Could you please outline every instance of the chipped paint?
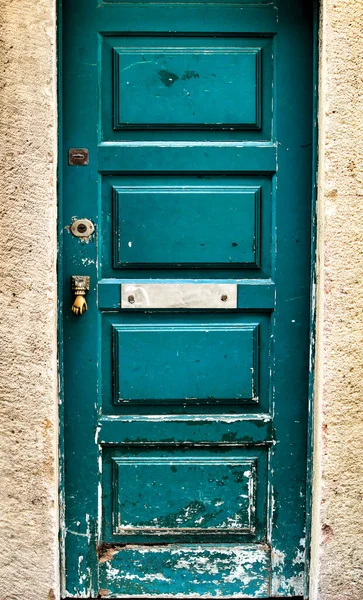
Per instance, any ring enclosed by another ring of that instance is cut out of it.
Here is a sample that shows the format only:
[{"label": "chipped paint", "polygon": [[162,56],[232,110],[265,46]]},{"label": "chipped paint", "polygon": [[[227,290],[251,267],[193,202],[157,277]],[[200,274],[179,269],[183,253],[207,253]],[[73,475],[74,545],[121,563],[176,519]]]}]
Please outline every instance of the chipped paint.
[{"label": "chipped paint", "polygon": [[89,258],[82,258],[81,261],[84,267],[85,266],[89,266],[95,264],[95,261],[93,259]]},{"label": "chipped paint", "polygon": [[[130,597],[132,590],[138,595],[153,596],[152,589],[158,597],[170,596],[169,587],[171,579],[178,587],[179,591],[172,595],[179,598],[216,596],[247,597],[258,580],[258,586],[255,598],[262,598],[268,594],[268,588],[265,569],[268,569],[269,559],[269,551],[267,547],[250,545],[243,548],[234,546],[223,546],[215,547],[208,545],[204,547],[192,545],[193,546],[126,547],[110,554],[110,559],[102,563],[102,586],[112,591],[115,585],[121,587],[123,597]],[[127,569],[130,559],[134,565],[134,569]]]},{"label": "chipped paint", "polygon": [[[272,575],[271,584],[271,592],[273,596],[276,595],[286,594],[296,596],[302,596],[304,592],[304,569],[303,569],[296,575],[288,578],[283,575],[286,557],[285,553],[273,547],[271,554]],[[297,550],[296,554],[292,561],[292,565],[300,565],[304,567],[305,561],[305,553]]]}]

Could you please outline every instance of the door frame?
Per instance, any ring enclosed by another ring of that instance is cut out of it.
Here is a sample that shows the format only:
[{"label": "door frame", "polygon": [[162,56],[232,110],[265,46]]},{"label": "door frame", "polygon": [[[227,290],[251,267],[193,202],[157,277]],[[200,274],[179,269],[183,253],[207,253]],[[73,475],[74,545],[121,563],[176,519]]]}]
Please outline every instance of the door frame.
[{"label": "door frame", "polygon": [[[310,579],[310,555],[312,528],[313,476],[314,418],[315,354],[316,334],[316,292],[317,270],[317,192],[318,150],[318,119],[319,99],[318,95],[319,71],[319,40],[321,0],[312,0],[313,6],[313,86],[313,105],[311,125],[312,129],[312,146],[311,215],[311,274],[310,289],[309,364],[308,420],[307,455],[306,522],[306,564],[304,588],[304,599],[308,600]],[[64,590],[65,566],[64,533],[65,529],[64,447],[64,400],[63,345],[63,236],[64,232],[63,213],[63,150],[62,146],[63,130],[63,67],[62,63],[63,31],[62,21],[63,9],[63,0],[56,0],[57,22],[57,79],[58,121],[58,149],[57,182],[58,204],[57,235],[57,282],[58,296],[57,300],[58,310],[58,359],[59,403],[59,433],[58,437],[59,451],[58,459],[59,471],[59,548],[60,588]]]}]

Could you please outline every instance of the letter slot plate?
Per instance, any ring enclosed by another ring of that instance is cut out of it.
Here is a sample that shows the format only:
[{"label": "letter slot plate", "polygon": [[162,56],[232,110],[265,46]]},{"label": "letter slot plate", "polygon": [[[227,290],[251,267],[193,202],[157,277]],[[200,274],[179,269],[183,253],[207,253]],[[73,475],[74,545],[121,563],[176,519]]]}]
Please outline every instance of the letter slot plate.
[{"label": "letter slot plate", "polygon": [[126,309],[220,309],[237,309],[237,284],[231,284],[187,283],[148,283],[143,284],[131,283],[121,285],[121,308]]}]

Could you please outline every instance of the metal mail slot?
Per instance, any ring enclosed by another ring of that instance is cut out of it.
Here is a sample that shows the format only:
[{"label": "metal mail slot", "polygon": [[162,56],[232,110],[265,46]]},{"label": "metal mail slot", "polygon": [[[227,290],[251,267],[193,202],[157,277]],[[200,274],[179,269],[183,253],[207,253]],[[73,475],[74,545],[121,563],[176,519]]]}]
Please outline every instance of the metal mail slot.
[{"label": "metal mail slot", "polygon": [[223,309],[233,309],[237,308],[237,284],[231,284],[187,283],[157,283],[135,284],[121,284],[121,308],[126,309]]}]

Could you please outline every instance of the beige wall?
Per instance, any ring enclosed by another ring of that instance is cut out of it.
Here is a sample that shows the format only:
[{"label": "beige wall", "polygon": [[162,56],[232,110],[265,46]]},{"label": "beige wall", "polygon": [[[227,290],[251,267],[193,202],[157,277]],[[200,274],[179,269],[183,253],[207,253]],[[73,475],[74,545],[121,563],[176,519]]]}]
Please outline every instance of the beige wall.
[{"label": "beige wall", "polygon": [[358,0],[324,0],[321,12],[321,23],[319,123],[320,129],[319,170],[318,243],[318,286],[317,301],[318,313],[316,380],[314,481],[312,577],[311,600],[363,600],[363,425],[362,421],[363,399],[363,77],[363,3]]},{"label": "beige wall", "polygon": [[[2,339],[0,375],[1,563],[0,600],[53,600],[58,597],[57,472],[56,280],[55,275],[56,236],[56,175],[55,0],[0,0],[0,105],[1,315],[0,334]],[[362,53],[363,4],[356,0],[325,0],[321,10],[319,196],[319,248],[317,304],[318,311],[315,420],[314,490],[311,600],[363,600],[362,550],[363,545],[362,500],[363,431],[360,406],[363,393],[362,345],[363,313],[363,115]]]},{"label": "beige wall", "polygon": [[56,256],[56,167],[55,2],[51,0],[0,0],[0,206],[1,220],[0,256],[1,300],[0,323],[1,350],[0,369],[0,554],[0,600],[50,600],[56,597],[58,585],[57,546],[57,487],[56,458],[57,439],[56,290],[55,262]]}]

